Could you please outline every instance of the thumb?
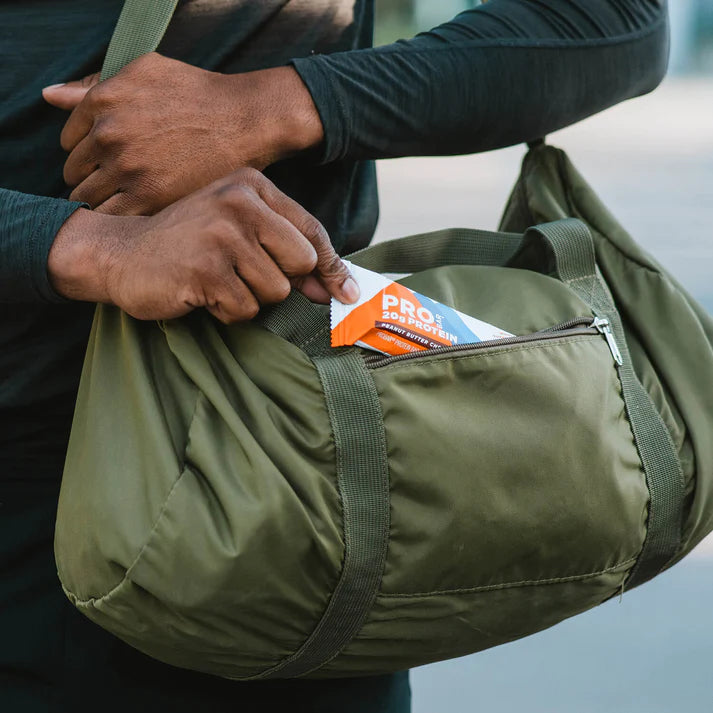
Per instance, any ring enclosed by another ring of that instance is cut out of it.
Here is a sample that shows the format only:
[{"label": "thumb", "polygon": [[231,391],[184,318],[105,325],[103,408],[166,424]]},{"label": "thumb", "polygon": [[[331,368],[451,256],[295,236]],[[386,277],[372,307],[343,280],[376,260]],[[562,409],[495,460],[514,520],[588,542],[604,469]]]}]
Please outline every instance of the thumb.
[{"label": "thumb", "polygon": [[297,289],[312,302],[324,304],[330,304],[331,295],[313,274],[300,278],[292,278],[290,281],[293,287]]},{"label": "thumb", "polygon": [[64,110],[71,111],[83,100],[88,91],[100,81],[100,73],[95,73],[82,79],[62,84],[57,84],[46,87],[42,90],[42,94],[45,101],[54,106]]}]

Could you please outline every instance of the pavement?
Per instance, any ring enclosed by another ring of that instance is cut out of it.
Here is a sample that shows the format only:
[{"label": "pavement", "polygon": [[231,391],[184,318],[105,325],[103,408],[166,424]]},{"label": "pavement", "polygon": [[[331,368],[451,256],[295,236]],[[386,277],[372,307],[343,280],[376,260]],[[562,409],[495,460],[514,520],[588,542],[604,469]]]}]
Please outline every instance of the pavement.
[{"label": "pavement", "polygon": [[[599,713],[712,713],[713,704],[713,537],[709,537],[684,561],[649,584],[599,608],[525,640],[451,662],[424,667],[413,672],[414,713],[507,713],[527,708],[528,713]],[[713,78],[667,80],[655,93],[625,103],[549,137],[548,141],[564,149],[622,224],[712,312],[713,308]],[[518,173],[523,147],[464,157],[402,159],[379,162],[381,216],[377,241],[444,227],[496,228],[507,195]]]}]

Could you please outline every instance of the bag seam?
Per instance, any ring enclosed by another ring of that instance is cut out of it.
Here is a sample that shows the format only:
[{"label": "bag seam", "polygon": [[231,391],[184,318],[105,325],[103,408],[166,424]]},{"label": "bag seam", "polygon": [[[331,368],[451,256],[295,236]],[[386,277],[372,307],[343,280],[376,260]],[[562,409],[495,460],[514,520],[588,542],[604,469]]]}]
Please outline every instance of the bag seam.
[{"label": "bag seam", "polygon": [[581,574],[535,580],[523,580],[519,581],[444,590],[436,590],[424,592],[408,593],[381,593],[379,598],[397,599],[466,594],[530,586],[548,585],[562,583],[586,580],[611,572],[636,562],[638,554],[608,567],[597,571]]}]

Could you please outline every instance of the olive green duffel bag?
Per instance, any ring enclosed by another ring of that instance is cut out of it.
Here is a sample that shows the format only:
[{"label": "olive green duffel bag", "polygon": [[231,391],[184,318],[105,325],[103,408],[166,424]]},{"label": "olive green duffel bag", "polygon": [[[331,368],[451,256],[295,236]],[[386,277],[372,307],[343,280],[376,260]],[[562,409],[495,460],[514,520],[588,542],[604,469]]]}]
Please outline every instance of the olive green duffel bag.
[{"label": "olive green duffel bag", "polygon": [[[327,312],[296,295],[254,323],[225,328],[204,314],[164,324],[138,322],[108,306],[98,308],[84,369],[58,510],[55,554],[64,591],[82,612],[138,649],[169,663],[232,678],[359,675],[391,671],[484,649],[545,628],[650,578],[692,549],[713,527],[713,325],[709,317],[614,221],[561,152],[542,144],[528,153],[499,235],[456,229],[379,245],[351,257],[353,262],[375,270],[406,273],[408,286],[520,336],[507,340],[388,358],[354,348],[329,349]],[[172,0],[145,3],[128,0],[106,63],[111,73],[139,52],[155,47],[176,3]]]},{"label": "olive green duffel bag", "polygon": [[113,307],[99,306],[85,365],[59,505],[56,546],[59,574],[67,595],[88,617],[139,649],[165,662],[233,678],[360,675],[391,671],[481,650],[540,630],[646,580],[681,557],[713,528],[713,324],[691,298],[614,222],[560,151],[543,145],[531,150],[506,213],[505,228],[516,229],[533,222],[554,221],[520,234],[451,230],[378,245],[349,258],[370,269],[411,274],[404,284],[519,336],[511,339],[391,357],[328,345],[328,313],[296,295],[255,322],[227,327],[202,314],[160,325],[133,320]]}]

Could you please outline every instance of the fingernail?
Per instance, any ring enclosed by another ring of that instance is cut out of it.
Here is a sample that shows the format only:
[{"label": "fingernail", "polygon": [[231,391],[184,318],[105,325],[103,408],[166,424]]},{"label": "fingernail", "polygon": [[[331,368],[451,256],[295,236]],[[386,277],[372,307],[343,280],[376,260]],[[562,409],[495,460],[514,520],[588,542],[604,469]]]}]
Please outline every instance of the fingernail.
[{"label": "fingernail", "polygon": [[350,304],[356,302],[359,298],[360,294],[360,290],[357,283],[352,277],[348,277],[341,286],[341,290],[344,296]]},{"label": "fingernail", "polygon": [[61,87],[65,85],[67,83],[56,83],[58,84],[54,84],[44,87],[43,91],[47,89],[51,89]]}]

